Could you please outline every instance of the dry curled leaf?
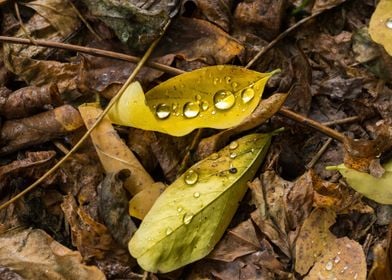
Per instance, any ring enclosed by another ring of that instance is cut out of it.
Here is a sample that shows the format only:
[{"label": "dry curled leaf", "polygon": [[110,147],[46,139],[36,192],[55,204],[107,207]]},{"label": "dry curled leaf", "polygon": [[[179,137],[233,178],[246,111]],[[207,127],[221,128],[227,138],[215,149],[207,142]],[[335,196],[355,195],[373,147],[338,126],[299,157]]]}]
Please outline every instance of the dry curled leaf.
[{"label": "dry curled leaf", "polygon": [[153,88],[144,95],[139,83],[132,83],[109,112],[110,119],[117,124],[131,126],[147,130],[154,130],[176,136],[183,136],[197,128],[208,127],[221,129],[232,127],[240,123],[257,107],[268,78],[275,73],[262,73],[235,66],[219,65],[203,68],[174,77]]}]

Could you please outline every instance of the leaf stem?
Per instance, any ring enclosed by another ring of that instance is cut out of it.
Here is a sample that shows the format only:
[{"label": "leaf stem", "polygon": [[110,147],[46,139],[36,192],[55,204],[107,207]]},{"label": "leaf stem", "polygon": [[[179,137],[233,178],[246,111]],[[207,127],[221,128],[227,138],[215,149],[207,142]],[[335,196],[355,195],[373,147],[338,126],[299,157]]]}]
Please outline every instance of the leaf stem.
[{"label": "leaf stem", "polygon": [[126,89],[133,81],[138,73],[146,62],[149,57],[159,42],[169,25],[171,21],[170,18],[166,25],[164,26],[163,31],[158,39],[154,41],[137,64],[134,70],[128,79],[121,88],[118,92],[111,100],[104,110],[98,117],[94,123],[68,153],[50,169],[36,181],[25,189],[9,200],[0,206],[0,210],[5,208],[32,190],[41,183],[52,174],[67,160],[68,160],[90,135],[95,128],[105,116],[115,103],[119,100],[123,93]]}]

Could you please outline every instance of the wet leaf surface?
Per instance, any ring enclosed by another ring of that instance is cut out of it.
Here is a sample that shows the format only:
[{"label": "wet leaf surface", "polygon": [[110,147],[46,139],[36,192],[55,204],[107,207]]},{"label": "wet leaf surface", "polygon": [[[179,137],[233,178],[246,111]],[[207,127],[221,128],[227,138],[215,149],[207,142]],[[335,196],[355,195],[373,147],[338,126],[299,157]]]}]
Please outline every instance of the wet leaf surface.
[{"label": "wet leaf surface", "polygon": [[392,44],[390,43],[392,38],[391,33],[392,25],[392,21],[390,11],[392,9],[392,5],[391,1],[387,0],[383,0],[378,3],[375,11],[372,16],[369,25],[369,32],[373,40],[378,43],[382,45],[389,54],[392,55]]}]

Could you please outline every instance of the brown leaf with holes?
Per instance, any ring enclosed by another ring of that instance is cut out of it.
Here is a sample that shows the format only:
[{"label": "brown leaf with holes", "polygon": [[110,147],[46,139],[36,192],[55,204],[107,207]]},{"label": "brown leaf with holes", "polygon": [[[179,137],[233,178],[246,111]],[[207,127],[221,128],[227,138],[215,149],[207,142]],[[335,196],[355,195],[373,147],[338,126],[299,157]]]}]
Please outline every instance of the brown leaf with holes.
[{"label": "brown leaf with holes", "polygon": [[0,155],[5,155],[24,148],[43,143],[67,134],[79,128],[83,125],[83,122],[78,111],[69,105],[64,105],[53,110],[45,112],[29,117],[18,119],[5,121],[0,132]]}]

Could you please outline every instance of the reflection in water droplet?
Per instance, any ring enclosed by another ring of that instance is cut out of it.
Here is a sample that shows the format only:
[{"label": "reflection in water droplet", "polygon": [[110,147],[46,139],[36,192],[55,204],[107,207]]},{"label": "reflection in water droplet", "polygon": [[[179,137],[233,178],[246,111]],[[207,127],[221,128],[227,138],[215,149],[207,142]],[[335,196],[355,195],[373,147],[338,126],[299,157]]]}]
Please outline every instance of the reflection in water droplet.
[{"label": "reflection in water droplet", "polygon": [[207,101],[202,101],[201,103],[201,107],[203,111],[206,111],[209,107],[209,105]]},{"label": "reflection in water droplet", "polygon": [[177,213],[178,211],[179,213],[183,211],[183,208],[182,207],[178,207],[177,209]]},{"label": "reflection in water droplet", "polygon": [[198,173],[193,170],[188,170],[185,175],[184,178],[185,183],[189,185],[192,185],[196,183],[198,179]]},{"label": "reflection in water droplet", "polygon": [[199,198],[200,197],[200,193],[198,192],[196,192],[192,195],[196,198]]},{"label": "reflection in water droplet", "polygon": [[159,119],[165,119],[169,117],[171,112],[171,109],[169,105],[167,104],[161,103],[163,104],[159,104],[156,108],[156,114]]},{"label": "reflection in water droplet", "polygon": [[390,29],[392,29],[392,18],[388,18],[386,21],[386,27]]},{"label": "reflection in water droplet", "polygon": [[172,228],[168,227],[166,230],[166,235],[170,235],[173,231]]},{"label": "reflection in water droplet", "polygon": [[248,88],[244,89],[241,93],[241,98],[243,102],[243,103],[247,103],[253,99],[255,95],[255,93],[253,89],[251,88]]},{"label": "reflection in water droplet", "polygon": [[330,261],[328,261],[325,266],[325,269],[329,271],[332,270],[333,266],[333,263]]},{"label": "reflection in water droplet", "polygon": [[230,84],[230,83],[232,79],[230,76],[226,76],[225,79],[226,83],[229,84]]},{"label": "reflection in water droplet", "polygon": [[230,173],[233,174],[237,173],[238,172],[237,168],[233,167],[232,166],[229,170]]},{"label": "reflection in water droplet", "polygon": [[229,149],[232,150],[236,149],[238,146],[238,142],[236,141],[232,141],[229,145]]},{"label": "reflection in water droplet", "polygon": [[224,110],[230,109],[234,104],[235,102],[235,97],[233,93],[230,91],[222,90],[215,93],[214,98],[214,104],[217,109]]},{"label": "reflection in water droplet", "polygon": [[215,160],[219,158],[219,154],[217,153],[213,153],[210,157],[211,160]]},{"label": "reflection in water droplet", "polygon": [[183,112],[185,117],[189,118],[193,118],[197,116],[199,114],[200,110],[200,109],[199,105],[195,102],[189,102],[184,105],[184,107]]},{"label": "reflection in water droplet", "polygon": [[229,157],[232,159],[236,158],[237,156],[237,154],[233,152],[234,153],[230,153]]},{"label": "reflection in water droplet", "polygon": [[189,224],[191,221],[193,217],[193,214],[187,213],[185,214],[184,215],[183,220],[184,224]]}]

